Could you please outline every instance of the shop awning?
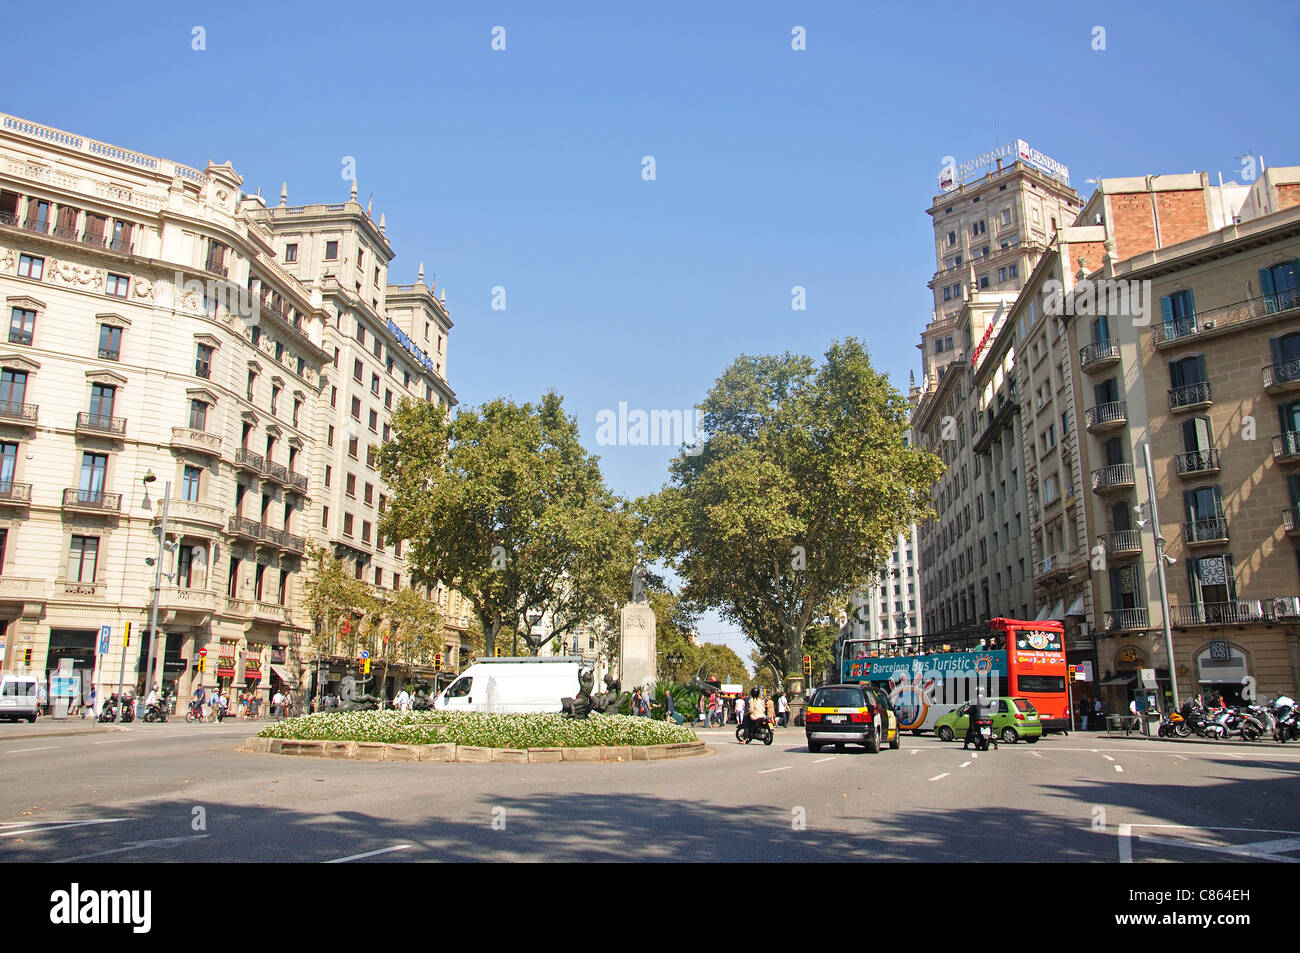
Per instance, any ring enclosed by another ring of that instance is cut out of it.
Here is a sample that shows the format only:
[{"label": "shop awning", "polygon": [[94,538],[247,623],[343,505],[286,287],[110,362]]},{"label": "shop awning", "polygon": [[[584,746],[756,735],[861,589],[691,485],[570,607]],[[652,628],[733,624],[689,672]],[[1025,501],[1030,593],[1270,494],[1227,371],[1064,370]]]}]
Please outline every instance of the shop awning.
[{"label": "shop awning", "polygon": [[1054,606],[1052,611],[1047,618],[1064,622],[1065,617],[1065,608],[1063,599],[1058,599]]},{"label": "shop awning", "polygon": [[291,688],[296,688],[297,678],[281,665],[275,664],[271,664],[271,671],[286,685]]},{"label": "shop awning", "polygon": [[1034,618],[1034,621],[1042,621],[1048,618],[1048,607],[1044,605],[1039,610],[1037,614]]},{"label": "shop awning", "polygon": [[1125,686],[1135,682],[1137,678],[1136,674],[1127,673],[1113,676],[1099,684],[1103,687]]},{"label": "shop awning", "polygon": [[1074,600],[1067,611],[1066,615],[1072,617],[1081,617],[1085,615],[1085,599],[1083,594],[1079,594]]}]

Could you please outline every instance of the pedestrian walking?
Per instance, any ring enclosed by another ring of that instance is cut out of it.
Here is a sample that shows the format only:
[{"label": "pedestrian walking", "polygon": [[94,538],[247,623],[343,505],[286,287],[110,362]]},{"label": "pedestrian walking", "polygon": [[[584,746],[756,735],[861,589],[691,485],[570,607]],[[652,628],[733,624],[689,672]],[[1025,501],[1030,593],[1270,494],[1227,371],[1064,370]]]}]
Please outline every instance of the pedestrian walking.
[{"label": "pedestrian walking", "polygon": [[96,707],[96,699],[97,693],[96,688],[93,683],[90,686],[85,705],[83,704],[80,715],[83,720],[86,715],[86,707],[89,706],[93,718],[97,716]]},{"label": "pedestrian walking", "polygon": [[272,718],[283,717],[284,712],[285,695],[278,689],[271,698],[271,714]]},{"label": "pedestrian walking", "polygon": [[786,727],[788,723],[789,712],[788,701],[783,692],[777,695],[777,710],[779,723],[781,727]]},{"label": "pedestrian walking", "polygon": [[775,716],[776,714],[774,700],[769,696],[764,697],[764,707],[765,715],[768,721],[769,725],[776,725]]},{"label": "pedestrian walking", "polygon": [[1101,730],[1104,722],[1104,707],[1100,698],[1097,698],[1094,703],[1093,714],[1093,730]]},{"label": "pedestrian walking", "polygon": [[716,722],[720,724],[721,722],[719,700],[718,696],[716,692],[711,692],[708,701],[708,727],[713,727]]},{"label": "pedestrian walking", "polygon": [[404,686],[394,699],[394,706],[400,711],[405,711],[409,710],[411,702],[410,695]]},{"label": "pedestrian walking", "polygon": [[743,724],[745,713],[745,700],[743,696],[738,696],[735,702],[734,711],[737,724]]}]

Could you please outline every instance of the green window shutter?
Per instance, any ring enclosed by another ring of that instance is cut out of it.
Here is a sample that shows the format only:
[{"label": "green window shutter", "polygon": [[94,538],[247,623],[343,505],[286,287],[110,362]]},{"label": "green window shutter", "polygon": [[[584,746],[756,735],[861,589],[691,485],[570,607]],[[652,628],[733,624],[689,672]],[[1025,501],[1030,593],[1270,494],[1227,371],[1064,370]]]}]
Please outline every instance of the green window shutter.
[{"label": "green window shutter", "polygon": [[1171,296],[1164,296],[1161,300],[1162,319],[1164,324],[1169,327],[1173,322],[1173,310]]}]

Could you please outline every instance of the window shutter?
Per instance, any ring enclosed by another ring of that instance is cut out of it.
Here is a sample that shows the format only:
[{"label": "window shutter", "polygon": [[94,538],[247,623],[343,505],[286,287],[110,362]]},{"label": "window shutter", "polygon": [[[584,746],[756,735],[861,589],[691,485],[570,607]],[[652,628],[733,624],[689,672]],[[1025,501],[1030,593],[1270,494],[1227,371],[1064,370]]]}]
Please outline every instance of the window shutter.
[{"label": "window shutter", "polygon": [[1259,272],[1261,291],[1266,296],[1273,295],[1275,291],[1272,270],[1267,268],[1261,268]]},{"label": "window shutter", "polygon": [[1185,513],[1188,521],[1194,521],[1197,517],[1194,491],[1184,490],[1183,493]]},{"label": "window shutter", "polygon": [[1224,514],[1223,501],[1220,484],[1212,487],[1213,493],[1215,517],[1224,518]]},{"label": "window shutter", "polygon": [[1164,296],[1161,300],[1162,319],[1165,326],[1168,327],[1172,325],[1173,321],[1173,311],[1172,300],[1170,296]]}]

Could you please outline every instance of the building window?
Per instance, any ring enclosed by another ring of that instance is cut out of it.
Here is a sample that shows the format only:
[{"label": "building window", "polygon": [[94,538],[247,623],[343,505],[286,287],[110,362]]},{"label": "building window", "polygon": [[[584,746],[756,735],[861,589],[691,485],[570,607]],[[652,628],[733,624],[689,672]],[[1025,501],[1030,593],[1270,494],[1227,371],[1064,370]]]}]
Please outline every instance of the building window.
[{"label": "building window", "polygon": [[325,260],[330,261],[337,260],[338,254],[338,241],[327,241],[325,247]]},{"label": "building window", "polygon": [[349,537],[353,536],[353,524],[354,522],[352,514],[344,514],[343,531],[344,535]]},{"label": "building window", "polygon": [[372,374],[372,378],[370,387],[371,391],[374,395],[378,396],[380,387],[380,379],[378,374]]},{"label": "building window", "polygon": [[356,494],[356,478],[355,474],[349,473],[346,475],[345,492],[347,496],[355,498]]},{"label": "building window", "polygon": [[196,348],[195,375],[201,378],[209,379],[211,377],[212,363],[214,352],[213,347],[199,343]]},{"label": "building window", "polygon": [[26,255],[20,255],[18,269],[18,276],[40,280],[43,275],[44,258]]},{"label": "building window", "polygon": [[298,243],[291,243],[286,245],[284,255],[284,261],[288,263],[293,263],[297,261],[298,253]]},{"label": "building window", "polygon": [[337,369],[339,365],[340,350],[337,346],[334,349],[334,354],[332,363],[333,367]]},{"label": "building window", "polygon": [[999,282],[1003,282],[1007,280],[1007,271],[1006,267],[999,267],[997,271],[998,279]]},{"label": "building window", "polygon": [[374,341],[372,349],[374,356],[378,359],[382,359],[383,349],[382,341],[377,336]]},{"label": "building window", "polygon": [[331,486],[332,480],[332,467],[326,466],[324,474],[324,484],[327,488]]},{"label": "building window", "polygon": [[224,276],[229,272],[225,264],[225,258],[227,247],[216,241],[210,239],[205,266],[206,270],[220,274]]},{"label": "building window", "polygon": [[107,277],[106,286],[106,293],[120,298],[126,298],[129,286],[129,277],[109,273]]},{"label": "building window", "polygon": [[951,286],[946,286],[943,290],[943,297],[945,301],[951,300],[952,294]]},{"label": "building window", "polygon": [[252,402],[254,398],[255,384],[257,375],[255,371],[249,369],[247,377],[247,382],[246,397],[248,401]]},{"label": "building window", "polygon": [[33,310],[14,307],[11,313],[11,325],[8,339],[10,343],[18,344],[31,345],[33,340],[36,312]]},{"label": "building window", "polygon": [[369,429],[373,432],[378,432],[378,411],[373,409],[369,411],[369,419],[368,423]]},{"label": "building window", "polygon": [[986,233],[986,225],[983,219],[972,224],[971,229],[972,236],[978,236]]},{"label": "building window", "polygon": [[260,326],[253,326],[250,330],[250,340],[254,347],[259,347],[261,338],[261,330]]},{"label": "building window", "polygon": [[331,386],[330,399],[330,405],[332,408],[336,406],[337,396],[337,386]]},{"label": "building window", "polygon": [[351,416],[358,421],[361,419],[361,403],[359,397],[352,397],[351,410]]},{"label": "building window", "polygon": [[988,273],[978,276],[978,287],[983,289],[990,287],[990,279]]},{"label": "building window", "polygon": [[71,541],[70,555],[68,569],[68,582],[94,583],[96,577],[97,561],[100,539],[94,536],[72,535]]},{"label": "building window", "polygon": [[359,438],[356,436],[349,436],[348,443],[348,456],[354,459],[358,459]]},{"label": "building window", "polygon": [[329,524],[329,506],[322,506],[322,529],[328,530]]},{"label": "building window", "polygon": [[1018,265],[1013,263],[1008,266],[1008,277],[1012,279],[1018,278]]},{"label": "building window", "polygon": [[293,404],[292,417],[292,424],[295,428],[300,426],[300,414],[303,402],[299,399],[295,399]]},{"label": "building window", "polygon": [[390,440],[391,428],[388,423],[384,423],[382,429],[382,438],[385,443]]},{"label": "building window", "polygon": [[358,321],[356,331],[356,339],[360,345],[364,345],[367,338],[367,330],[365,326],[362,322]]},{"label": "building window", "polygon": [[1010,208],[1002,209],[1001,216],[1001,223],[1004,225],[1010,225],[1012,220],[1012,211]]},{"label": "building window", "polygon": [[368,505],[373,505],[374,487],[372,483],[365,483],[363,494],[364,502]]},{"label": "building window", "polygon": [[206,418],[209,407],[209,404],[199,399],[191,399],[190,410],[189,425],[192,430],[205,431],[206,427]]},{"label": "building window", "polygon": [[368,521],[363,521],[362,528],[362,540],[367,544],[371,542],[372,524]]},{"label": "building window", "polygon": [[182,500],[189,502],[198,502],[200,486],[201,469],[197,467],[186,465],[183,472],[182,489]]},{"label": "building window", "polygon": [[271,390],[270,407],[270,411],[273,416],[277,413],[277,404],[282,389],[279,386],[273,385]]},{"label": "building window", "polygon": [[354,359],[354,368],[353,375],[355,380],[359,382],[363,381],[363,365],[361,359]]},{"label": "building window", "polygon": [[333,425],[329,425],[327,432],[327,445],[333,448],[335,436],[335,429]]},{"label": "building window", "polygon": [[374,269],[374,283],[377,287],[380,283],[380,269],[377,265]]},{"label": "building window", "polygon": [[255,598],[259,602],[263,601],[264,587],[266,564],[258,564],[255,568],[255,578],[254,582]]},{"label": "building window", "polygon": [[116,387],[96,383],[92,385],[89,411],[90,425],[100,429],[111,429],[112,416],[114,407]]},{"label": "building window", "polygon": [[274,347],[274,352],[275,358],[278,362],[282,362],[285,349],[284,345],[281,341],[276,341]]}]

